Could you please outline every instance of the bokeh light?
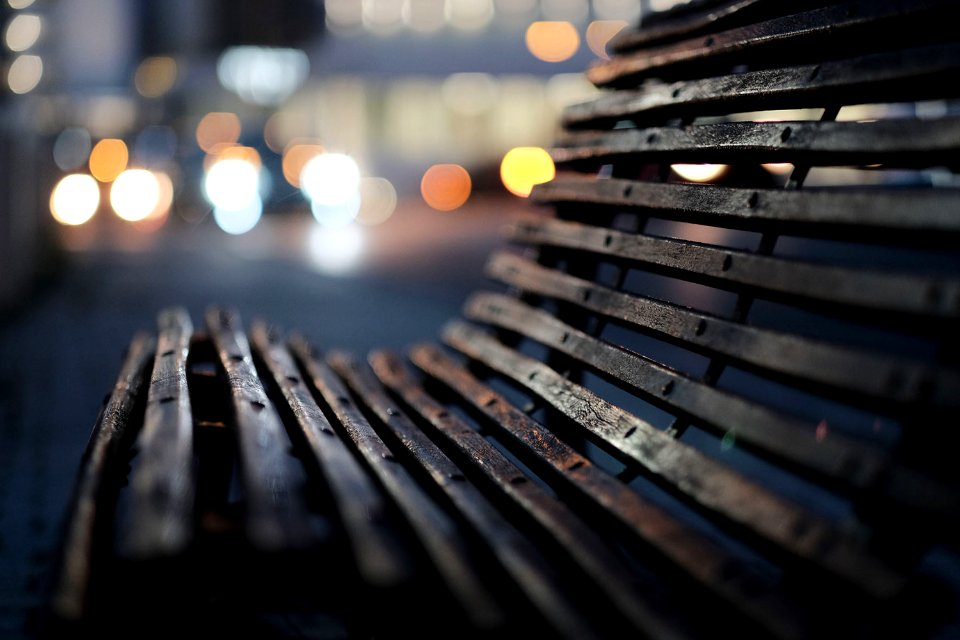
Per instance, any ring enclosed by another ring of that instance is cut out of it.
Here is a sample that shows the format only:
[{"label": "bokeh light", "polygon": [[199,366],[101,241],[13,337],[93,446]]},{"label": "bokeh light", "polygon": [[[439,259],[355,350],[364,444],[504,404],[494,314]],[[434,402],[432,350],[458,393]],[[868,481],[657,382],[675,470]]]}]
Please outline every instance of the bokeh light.
[{"label": "bokeh light", "polygon": [[325,21],[328,28],[335,33],[348,34],[357,31],[362,23],[363,6],[361,0],[325,0]]},{"label": "bokeh light", "polygon": [[674,164],[670,167],[676,174],[685,180],[693,182],[710,182],[719,178],[725,174],[729,167],[723,164]]},{"label": "bokeh light", "polygon": [[41,57],[34,55],[20,55],[13,60],[9,67],[7,75],[7,82],[11,91],[16,94],[25,94],[30,92],[38,85],[42,78],[43,72],[43,63]]},{"label": "bokeh light", "polygon": [[72,226],[80,225],[91,219],[98,209],[100,201],[100,192],[99,185],[93,177],[85,174],[72,174],[64,177],[57,183],[51,195],[50,208],[53,218],[61,224]]},{"label": "bokeh light", "polygon": [[305,164],[300,175],[300,187],[311,201],[323,205],[335,205],[345,202],[356,194],[359,186],[360,176],[359,168],[354,160],[348,155],[337,153],[323,153],[312,158]]},{"label": "bokeh light", "polygon": [[208,171],[219,161],[231,159],[242,160],[249,163],[259,170],[262,165],[262,160],[260,154],[255,148],[251,147],[233,144],[221,144],[214,147],[204,160],[204,170]]},{"label": "bokeh light", "polygon": [[445,16],[450,25],[457,29],[465,31],[476,31],[485,28],[494,16],[494,6],[492,0],[447,0],[445,6]]},{"label": "bokeh light", "polygon": [[59,168],[64,171],[70,171],[84,165],[88,160],[92,146],[92,141],[89,133],[83,127],[71,127],[63,130],[57,137],[54,143],[53,152],[54,161]]},{"label": "bokeh light", "polygon": [[[593,0],[593,11],[597,19],[604,20],[622,20],[632,24],[636,23],[640,17],[641,9],[641,3],[636,0]],[[651,0],[652,5],[656,0]]]},{"label": "bokeh light", "polygon": [[320,144],[309,142],[299,142],[295,141],[287,146],[283,151],[282,162],[282,168],[283,174],[288,183],[296,188],[300,188],[300,176],[305,166],[311,159],[324,153],[324,149]]},{"label": "bokeh light", "polygon": [[403,25],[402,15],[404,0],[355,0],[362,5],[362,24],[371,32],[383,35],[391,34],[400,30]]},{"label": "bokeh light", "polygon": [[319,271],[333,275],[345,273],[355,268],[363,255],[364,235],[362,229],[356,225],[333,228],[316,225],[309,232],[307,240],[308,244],[307,248],[310,261]]},{"label": "bokeh light", "polygon": [[559,62],[569,59],[578,51],[580,39],[576,29],[570,22],[562,21],[538,21],[530,24],[526,31],[525,40],[528,49],[532,55],[541,60],[548,62]]},{"label": "bokeh light", "polygon": [[243,206],[237,209],[225,209],[221,207],[215,207],[213,211],[213,218],[218,227],[225,232],[232,235],[242,235],[253,229],[260,220],[262,213],[262,200],[256,195]]},{"label": "bokeh light", "polygon": [[613,37],[627,26],[627,22],[622,20],[595,20],[588,25],[585,35],[586,42],[590,49],[599,57],[606,59],[611,58],[606,49],[608,44]]},{"label": "bokeh light", "polygon": [[159,97],[167,93],[173,86],[177,79],[178,71],[177,62],[170,56],[152,56],[144,59],[137,68],[134,78],[135,88],[140,95],[149,98]]},{"label": "bokeh light", "polygon": [[119,174],[111,186],[110,195],[110,203],[116,215],[120,218],[129,222],[135,222],[146,219],[156,210],[160,199],[160,186],[158,180],[150,171],[142,169],[130,169]]},{"label": "bokeh light", "polygon": [[167,173],[159,171],[152,172],[158,184],[159,190],[159,194],[156,205],[153,211],[149,214],[148,219],[163,218],[168,214],[172,206],[175,193],[172,179]]},{"label": "bokeh light", "polygon": [[21,52],[26,50],[33,46],[38,40],[41,34],[43,26],[40,16],[32,14],[18,14],[11,19],[6,28],[4,35],[4,41],[8,49],[15,52]]},{"label": "bokeh light", "polygon": [[545,149],[538,147],[518,147],[508,151],[503,158],[500,169],[500,174],[503,184],[511,193],[523,197],[528,197],[534,186],[552,180],[555,175],[555,165],[549,154]]},{"label": "bokeh light", "polygon": [[422,33],[431,33],[440,30],[445,24],[444,10],[445,6],[445,0],[404,0],[401,13],[404,24],[414,31]]},{"label": "bokeh light", "polygon": [[430,167],[424,174],[421,181],[421,194],[425,202],[434,209],[441,211],[452,211],[462,206],[470,196],[472,188],[472,182],[468,171],[462,166],[455,164],[438,164]]},{"label": "bokeh light", "polygon": [[8,0],[8,4],[11,8],[15,10],[19,10],[27,8],[34,4],[35,0]]},{"label": "bokeh light", "polygon": [[254,200],[259,201],[259,170],[255,165],[246,160],[238,158],[229,158],[216,161],[207,172],[204,182],[204,190],[207,198],[215,207],[225,212],[249,210]]},{"label": "bokeh light", "polygon": [[794,170],[794,165],[791,163],[763,163],[761,166],[770,173],[781,176],[788,175]]},{"label": "bokeh light", "polygon": [[381,224],[391,217],[397,206],[397,193],[395,187],[389,180],[379,177],[367,177],[361,179],[359,191],[360,195],[360,209],[357,216],[357,222],[366,226],[373,226]]},{"label": "bokeh light", "polygon": [[318,223],[325,227],[336,228],[347,226],[355,220],[359,212],[361,204],[361,195],[359,191],[355,191],[352,195],[345,200],[334,204],[327,204],[316,201],[311,201],[311,212]]},{"label": "bokeh light", "polygon": [[201,119],[196,128],[196,140],[199,147],[206,152],[211,153],[217,145],[226,144],[233,144],[237,142],[241,134],[241,122],[236,114],[228,112],[210,112]]},{"label": "bokeh light", "polygon": [[217,61],[217,77],[223,87],[234,93],[244,101],[263,106],[280,104],[294,92],[305,80],[309,74],[309,58],[303,50],[283,47],[268,47],[244,45],[230,47],[223,52]]},{"label": "bokeh light", "polygon": [[89,158],[89,167],[91,175],[101,182],[111,182],[126,169],[129,156],[126,144],[120,139],[107,138],[99,141],[93,148]]}]

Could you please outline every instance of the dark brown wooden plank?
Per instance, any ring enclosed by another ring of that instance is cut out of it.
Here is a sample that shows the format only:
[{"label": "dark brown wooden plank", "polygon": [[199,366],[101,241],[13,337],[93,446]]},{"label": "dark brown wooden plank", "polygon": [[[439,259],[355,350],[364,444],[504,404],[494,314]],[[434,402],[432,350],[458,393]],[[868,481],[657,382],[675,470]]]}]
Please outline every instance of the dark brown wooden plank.
[{"label": "dark brown wooden plank", "polygon": [[719,354],[764,372],[788,376],[795,384],[807,381],[816,386],[827,386],[842,390],[847,401],[850,392],[861,394],[863,402],[873,406],[891,403],[908,404],[923,402],[954,408],[960,406],[960,374],[953,370],[937,369],[907,359],[850,348],[840,345],[737,323],[651,298],[619,292],[556,270],[549,269],[523,257],[501,251],[493,254],[487,265],[487,274],[509,285],[539,295],[551,297],[629,324],[692,349],[711,355]]},{"label": "dark brown wooden plank", "polygon": [[801,470],[809,470],[822,477],[861,488],[873,487],[886,472],[889,462],[886,453],[834,433],[824,438],[817,437],[817,422],[809,423],[687,377],[665,366],[577,330],[542,310],[529,306],[514,298],[498,294],[481,293],[472,295],[464,307],[467,318],[519,333],[568,355],[586,365],[627,385],[647,400],[667,410],[716,429],[722,434],[733,433],[738,443]]},{"label": "dark brown wooden plank", "polygon": [[[926,32],[930,38],[944,20],[949,20],[954,7],[949,0],[875,0],[870,3],[850,3],[777,18],[704,36],[631,52],[592,66],[586,76],[598,86],[626,86],[642,77],[672,75],[699,65],[699,69],[724,65],[763,63],[766,59],[788,64],[846,55],[851,49],[863,50],[865,42],[879,49],[892,41],[909,42]],[[618,45],[621,50],[630,46],[627,34]]]},{"label": "dark brown wooden plank", "polygon": [[141,333],[134,337],[128,349],[115,385],[96,423],[81,462],[62,544],[59,571],[52,590],[50,605],[54,615],[63,620],[74,621],[82,619],[87,609],[91,577],[99,564],[94,556],[97,534],[112,516],[109,510],[115,497],[111,498],[108,493],[118,490],[109,486],[110,479],[116,482],[121,479],[110,476],[117,473],[118,465],[126,465],[126,459],[117,459],[121,449],[132,439],[138,426],[135,422],[134,411],[147,387],[155,342],[151,336]]},{"label": "dark brown wooden plank", "polygon": [[926,167],[953,164],[960,149],[960,117],[945,117],[933,120],[906,118],[880,120],[868,122],[804,121],[767,122],[729,122],[671,127],[654,127],[595,132],[591,131],[571,133],[562,136],[550,153],[556,163],[607,163],[625,156],[638,163],[793,163],[807,166],[882,165],[889,167]]},{"label": "dark brown wooden plank", "polygon": [[235,423],[245,504],[245,526],[247,537],[254,546],[267,552],[282,552],[306,548],[315,541],[303,494],[299,464],[290,453],[291,442],[257,375],[248,342],[237,314],[231,310],[212,308],[206,312],[206,325],[222,366],[227,375]]},{"label": "dark brown wooden plank", "polygon": [[607,128],[620,120],[630,120],[637,125],[656,124],[670,118],[692,118],[741,112],[793,108],[815,108],[830,104],[861,104],[873,102],[905,102],[944,97],[948,93],[960,90],[951,79],[956,77],[960,68],[960,45],[954,43],[893,52],[884,52],[851,59],[773,69],[765,69],[717,77],[668,83],[650,83],[637,90],[627,90],[605,93],[593,101],[568,107],[563,113],[563,124],[568,128]]},{"label": "dark brown wooden plank", "polygon": [[463,453],[477,471],[482,472],[504,496],[517,504],[546,531],[593,582],[593,586],[639,631],[651,637],[680,637],[680,631],[651,608],[635,579],[625,568],[623,561],[610,551],[598,535],[567,506],[524,475],[523,471],[511,462],[480,434],[429,396],[395,355],[380,351],[370,355],[370,362],[382,383],[395,393],[414,411],[433,427],[435,433]]},{"label": "dark brown wooden plank", "polygon": [[479,534],[505,569],[544,617],[564,635],[576,636],[586,631],[588,624],[580,618],[577,608],[559,586],[545,560],[526,537],[498,511],[475,485],[467,479],[460,468],[428,438],[386,394],[369,369],[356,358],[341,352],[335,352],[328,357],[329,364],[346,382],[359,399],[401,443]]},{"label": "dark brown wooden plank", "polygon": [[739,526],[739,530],[759,542],[771,542],[792,556],[804,559],[878,597],[892,596],[903,587],[903,578],[879,560],[865,552],[855,537],[820,517],[772,492],[713,459],[678,441],[639,418],[565,378],[546,365],[512,350],[485,333],[463,322],[453,321],[446,326],[442,337],[448,345],[525,387],[578,425],[599,442],[640,463],[650,477],[695,504]]},{"label": "dark brown wooden plank", "polygon": [[[799,608],[795,602],[788,606],[773,585],[767,584],[735,556],[718,547],[709,539],[684,525],[662,509],[647,501],[625,484],[603,471],[544,427],[472,375],[467,369],[434,345],[424,344],[411,349],[411,361],[425,373],[446,386],[488,419],[486,424],[512,439],[554,470],[557,477],[576,493],[593,502],[657,553],[675,565],[685,574],[730,605],[758,622],[772,634],[785,637],[804,635]],[[383,380],[383,370],[395,367],[391,359],[381,356],[371,362]]]},{"label": "dark brown wooden plank", "polygon": [[801,191],[777,189],[746,189],[704,184],[657,183],[611,178],[561,176],[550,182],[535,186],[530,200],[542,204],[560,204],[603,205],[646,212],[652,209],[658,217],[726,227],[752,229],[789,234],[837,238],[841,236],[865,240],[880,232],[904,241],[904,234],[921,236],[926,243],[945,233],[952,234],[960,232],[960,188],[905,188],[896,190],[869,188],[805,188]]},{"label": "dark brown wooden plank", "polygon": [[334,429],[312,396],[282,338],[263,323],[257,321],[250,330],[252,344],[285,399],[330,490],[360,573],[366,583],[376,588],[389,588],[411,582],[414,570],[409,561],[409,552],[397,537],[396,522],[390,517],[389,503]]},{"label": "dark brown wooden plank", "polygon": [[305,338],[295,334],[290,340],[289,345],[315,390],[319,393],[370,468],[404,514],[445,583],[466,611],[475,616],[479,625],[495,626],[499,624],[499,609],[477,575],[462,529],[425,491],[384,442],[351,398],[345,385],[325,362],[319,359]]},{"label": "dark brown wooden plank", "polygon": [[[884,493],[887,483],[892,484],[896,499],[913,508],[952,513],[960,508],[960,501],[953,491],[913,470],[895,464],[888,453],[864,441],[853,440],[834,430],[825,433],[818,430],[818,422],[805,421],[689,378],[657,362],[592,337],[562,322],[544,311],[529,306],[514,298],[496,294],[475,294],[466,304],[466,317],[524,335],[565,354],[631,388],[653,404],[700,424],[713,427],[722,434],[733,434],[740,445],[803,473],[812,473],[820,479],[852,489],[861,489]],[[914,488],[909,492],[902,492],[900,485]]]},{"label": "dark brown wooden plank", "polygon": [[960,314],[960,281],[954,278],[907,273],[872,271],[824,265],[765,256],[686,241],[658,238],[576,223],[542,218],[532,218],[512,226],[512,238],[519,242],[567,248],[643,265],[649,268],[681,274],[689,279],[736,290],[742,287],[760,294],[768,291],[776,296],[806,299],[868,310],[896,312],[953,319]]},{"label": "dark brown wooden plank", "polygon": [[709,6],[705,9],[692,11],[686,6],[680,5],[670,10],[643,15],[640,27],[628,29],[614,38],[609,46],[616,51],[622,51],[690,36],[707,31],[715,31],[722,25],[747,19],[755,22],[763,18],[768,12],[764,7],[776,7],[779,13],[784,13],[784,1],[790,1],[790,8],[798,11],[813,3],[809,0],[801,2],[794,0],[731,0],[726,2]]},{"label": "dark brown wooden plank", "polygon": [[125,555],[140,558],[177,555],[185,551],[194,534],[194,498],[197,491],[193,453],[193,422],[187,383],[186,363],[193,329],[189,314],[182,308],[164,310],[159,314],[156,356],[149,387],[143,427],[136,441],[139,462],[131,478],[130,514],[121,544]]}]

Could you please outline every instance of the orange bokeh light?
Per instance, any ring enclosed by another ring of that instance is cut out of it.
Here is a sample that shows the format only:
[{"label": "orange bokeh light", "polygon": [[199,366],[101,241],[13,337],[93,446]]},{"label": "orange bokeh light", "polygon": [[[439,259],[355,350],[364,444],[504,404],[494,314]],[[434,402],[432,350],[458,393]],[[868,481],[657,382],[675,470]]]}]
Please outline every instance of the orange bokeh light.
[{"label": "orange bokeh light", "polygon": [[216,162],[227,159],[238,159],[243,160],[249,163],[259,170],[262,165],[262,160],[260,154],[255,148],[240,145],[225,143],[221,143],[213,147],[204,158],[204,170],[208,171]]},{"label": "orange bokeh light", "polygon": [[239,140],[241,132],[241,124],[237,115],[229,112],[210,112],[203,117],[196,128],[196,140],[200,148],[210,154],[218,144],[234,144]]},{"label": "orange bokeh light", "polygon": [[297,188],[300,188],[300,176],[305,165],[313,158],[325,152],[324,147],[317,143],[300,141],[294,141],[287,145],[283,152],[282,165],[282,169],[284,176],[288,183]]},{"label": "orange bokeh light", "polygon": [[559,62],[569,59],[577,52],[580,42],[579,34],[572,23],[565,21],[538,21],[530,24],[526,32],[525,41],[528,49],[536,58],[548,62]]},{"label": "orange bokeh light", "polygon": [[544,149],[539,147],[517,147],[507,152],[502,160],[500,170],[501,179],[504,185],[511,193],[523,197],[529,196],[534,185],[544,183],[553,179],[556,172],[554,163],[548,152]]},{"label": "orange bokeh light", "polygon": [[609,59],[610,57],[606,50],[607,45],[614,36],[627,26],[627,22],[623,20],[595,20],[589,24],[585,33],[585,40],[590,49],[598,56],[605,59]]},{"label": "orange bokeh light", "polygon": [[471,194],[472,184],[470,176],[466,169],[459,165],[453,164],[440,164],[432,166],[425,172],[421,181],[421,193],[424,200],[430,207],[440,211],[451,211],[457,209],[465,203]]},{"label": "orange bokeh light", "polygon": [[126,169],[129,156],[127,146],[121,139],[101,139],[90,152],[89,165],[90,173],[100,182],[111,182]]}]

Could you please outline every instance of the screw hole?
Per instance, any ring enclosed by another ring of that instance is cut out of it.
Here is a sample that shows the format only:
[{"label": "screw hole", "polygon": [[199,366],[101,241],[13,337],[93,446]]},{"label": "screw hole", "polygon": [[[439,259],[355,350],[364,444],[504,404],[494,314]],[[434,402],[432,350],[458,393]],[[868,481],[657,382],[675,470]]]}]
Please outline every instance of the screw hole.
[{"label": "screw hole", "polygon": [[722,267],[722,271],[728,271],[732,266],[733,259],[731,255],[726,255],[723,260]]},{"label": "screw hole", "polygon": [[792,128],[790,127],[786,127],[781,134],[781,141],[785,142],[791,137],[792,133]]}]

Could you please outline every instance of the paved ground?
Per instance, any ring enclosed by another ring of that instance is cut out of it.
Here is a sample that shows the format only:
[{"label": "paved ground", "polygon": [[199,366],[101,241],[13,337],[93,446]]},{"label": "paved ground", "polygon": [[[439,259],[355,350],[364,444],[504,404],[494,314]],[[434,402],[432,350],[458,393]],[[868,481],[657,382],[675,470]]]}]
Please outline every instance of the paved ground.
[{"label": "paved ground", "polygon": [[235,306],[248,321],[254,314],[303,331],[317,343],[361,351],[376,346],[402,346],[436,335],[444,320],[456,314],[467,293],[483,284],[482,261],[496,241],[498,228],[518,211],[516,203],[481,201],[451,215],[427,211],[414,203],[405,203],[387,223],[368,231],[358,265],[333,276],[310,253],[311,238],[306,217],[265,220],[250,235],[231,239],[212,226],[167,228],[151,236],[124,237],[112,226],[71,236],[65,263],[57,275],[14,313],[0,319],[0,638],[22,638],[29,613],[38,606],[78,463],[104,394],[111,388],[124,347],[137,329],[151,327],[157,310],[168,305],[186,305],[197,324],[207,304],[220,303]]}]

